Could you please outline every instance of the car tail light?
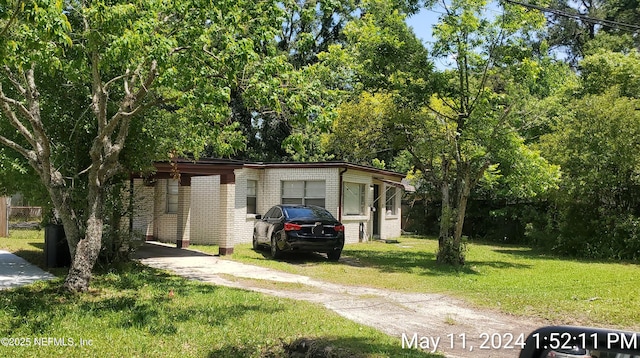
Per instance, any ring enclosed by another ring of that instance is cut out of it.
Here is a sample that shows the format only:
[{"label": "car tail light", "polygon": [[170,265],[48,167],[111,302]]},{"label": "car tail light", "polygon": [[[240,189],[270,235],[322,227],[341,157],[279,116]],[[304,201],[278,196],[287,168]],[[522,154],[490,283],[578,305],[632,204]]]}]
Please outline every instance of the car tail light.
[{"label": "car tail light", "polygon": [[334,230],[337,232],[344,232],[344,225],[335,225]]},{"label": "car tail light", "polygon": [[289,223],[285,223],[284,226],[284,230],[287,231],[297,231],[302,229],[302,226],[297,224]]}]

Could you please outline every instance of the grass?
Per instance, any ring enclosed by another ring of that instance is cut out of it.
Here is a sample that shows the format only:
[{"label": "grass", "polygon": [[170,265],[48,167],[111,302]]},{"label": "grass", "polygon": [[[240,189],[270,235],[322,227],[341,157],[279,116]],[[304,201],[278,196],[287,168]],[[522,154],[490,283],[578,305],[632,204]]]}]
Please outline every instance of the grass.
[{"label": "grass", "polygon": [[[0,356],[23,357],[61,356],[76,357],[285,357],[284,347],[306,337],[317,345],[329,345],[344,353],[342,357],[352,356],[369,357],[433,357],[423,352],[414,350],[402,350],[400,340],[388,336],[374,329],[351,322],[326,309],[310,303],[270,297],[247,291],[216,286],[192,281],[134,263],[129,263],[95,273],[89,293],[71,294],[60,289],[64,275],[64,271],[56,271],[58,279],[0,292],[0,337],[23,338],[22,342],[31,346],[21,347],[0,345]],[[14,232],[11,239],[0,239],[0,248],[7,249],[29,259],[41,262],[42,250],[42,232]],[[92,344],[80,345],[81,340]]]},{"label": "grass", "polygon": [[506,313],[543,319],[555,324],[574,324],[640,330],[640,266],[630,263],[573,260],[555,257],[527,247],[478,243],[470,243],[467,255],[467,263],[462,269],[437,264],[434,259],[438,240],[421,238],[402,237],[396,245],[377,242],[349,245],[345,247],[339,263],[328,262],[325,257],[318,255],[294,256],[278,261],[271,260],[267,252],[255,252],[247,245],[236,246],[232,259],[341,284],[367,286],[401,291],[443,293],[466,300],[479,307],[499,310]]}]

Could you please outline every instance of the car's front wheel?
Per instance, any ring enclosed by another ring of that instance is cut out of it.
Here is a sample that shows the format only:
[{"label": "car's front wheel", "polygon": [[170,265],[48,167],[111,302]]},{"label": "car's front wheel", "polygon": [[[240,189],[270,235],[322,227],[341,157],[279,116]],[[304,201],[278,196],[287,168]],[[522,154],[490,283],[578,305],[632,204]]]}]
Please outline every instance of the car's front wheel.
[{"label": "car's front wheel", "polygon": [[282,256],[282,252],[278,246],[277,243],[277,235],[274,233],[271,238],[271,254],[272,258],[277,259],[281,258]]},{"label": "car's front wheel", "polygon": [[255,232],[254,231],[253,238],[252,242],[253,250],[258,251],[259,249],[259,245],[257,240],[257,236]]},{"label": "car's front wheel", "polygon": [[329,261],[338,261],[341,256],[341,251],[343,250],[335,250],[328,252],[327,255]]}]

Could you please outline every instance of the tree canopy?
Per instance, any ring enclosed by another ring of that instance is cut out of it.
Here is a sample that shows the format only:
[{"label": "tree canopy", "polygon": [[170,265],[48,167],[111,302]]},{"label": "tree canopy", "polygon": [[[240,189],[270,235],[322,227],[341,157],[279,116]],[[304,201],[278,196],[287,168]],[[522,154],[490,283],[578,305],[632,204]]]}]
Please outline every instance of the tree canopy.
[{"label": "tree canopy", "polygon": [[[475,196],[492,201],[534,203],[542,207],[522,235],[544,232],[545,239],[531,242],[591,256],[636,257],[638,211],[636,141],[639,61],[636,24],[640,13],[637,1],[556,1],[545,7],[532,8],[516,2],[489,3],[485,0],[451,0],[438,3],[439,19],[433,26],[434,43],[424,44],[406,24],[406,18],[420,9],[433,10],[435,2],[385,0],[295,1],[197,1],[156,2],[11,0],[0,2],[0,167],[5,175],[0,182],[5,193],[22,189],[48,198],[67,234],[74,260],[65,284],[69,290],[86,290],[106,229],[118,227],[111,212],[127,173],[149,171],[153,160],[202,155],[258,160],[344,160],[407,172],[419,184],[420,194],[438,206],[439,261],[463,265],[466,206]],[[583,230],[572,230],[576,217],[584,221]],[[604,250],[613,239],[620,249]],[[15,180],[35,176],[39,181]]]}]

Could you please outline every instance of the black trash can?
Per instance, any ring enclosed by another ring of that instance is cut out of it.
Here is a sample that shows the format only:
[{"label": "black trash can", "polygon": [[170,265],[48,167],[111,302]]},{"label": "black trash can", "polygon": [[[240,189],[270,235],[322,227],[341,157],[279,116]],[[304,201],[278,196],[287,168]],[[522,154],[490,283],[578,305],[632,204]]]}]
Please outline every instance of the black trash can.
[{"label": "black trash can", "polygon": [[44,250],[46,267],[50,268],[65,267],[69,267],[71,262],[70,253],[63,225],[49,224],[45,226],[45,245]]}]

